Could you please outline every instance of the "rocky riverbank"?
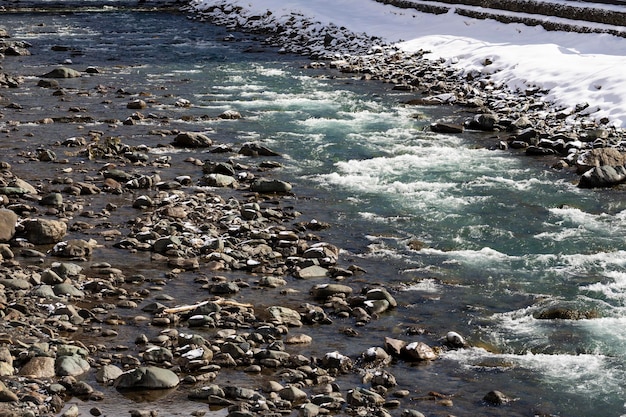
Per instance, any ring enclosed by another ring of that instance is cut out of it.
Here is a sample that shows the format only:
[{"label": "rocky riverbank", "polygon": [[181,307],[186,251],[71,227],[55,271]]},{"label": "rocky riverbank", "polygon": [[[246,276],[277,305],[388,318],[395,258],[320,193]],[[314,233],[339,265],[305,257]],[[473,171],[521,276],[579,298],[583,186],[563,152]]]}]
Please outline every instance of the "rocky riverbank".
[{"label": "rocky riverbank", "polygon": [[[66,87],[72,79],[95,76],[101,71],[94,66],[79,71],[56,66],[37,79],[41,95],[57,97],[69,111],[59,114],[49,110],[25,111],[18,93],[26,81],[21,73],[3,74],[1,133],[5,138],[0,185],[0,272],[0,416],[16,416],[102,414],[108,386],[126,392],[161,392],[177,388],[184,393],[195,416],[224,408],[229,416],[342,414],[420,416],[419,401],[428,401],[445,410],[454,405],[453,396],[436,392],[415,399],[413,387],[398,385],[393,373],[396,364],[423,364],[436,360],[442,351],[467,347],[463,336],[443,329],[440,335],[424,334],[423,329],[410,327],[374,346],[359,346],[357,356],[327,348],[316,337],[321,326],[353,338],[383,315],[392,314],[398,303],[393,289],[367,282],[367,271],[342,257],[341,249],[321,236],[330,225],[308,218],[296,208],[297,189],[280,179],[281,155],[256,142],[232,148],[202,133],[168,128],[169,117],[149,112],[159,99],[151,91],[133,92],[133,86]],[[474,129],[493,133],[497,145],[525,149],[525,154],[562,156],[560,167],[597,165],[618,158],[623,133],[586,117],[584,104],[568,115],[540,101],[542,91],[529,90],[520,95],[505,91],[481,74],[466,74],[425,59],[423,54],[408,56],[363,34],[353,34],[335,26],[320,30],[311,22],[296,18],[277,22],[271,15],[253,16],[224,4],[200,15],[236,30],[254,30],[267,36],[266,42],[287,52],[312,56],[311,66],[328,66],[363,78],[392,83],[396,89],[415,92],[416,98],[406,105],[460,105],[476,115],[464,120],[443,120],[432,125],[433,130],[450,132]],[[43,141],[35,147],[27,143],[31,129],[57,124],[74,125],[81,135]],[[163,140],[153,148],[127,144],[123,131],[150,122],[159,125],[148,133]],[[152,151],[158,148],[207,150],[211,159],[187,158],[180,167],[169,157]],[[91,115],[89,97],[123,108],[124,117],[100,119]],[[29,44],[3,33],[3,61],[29,54]],[[165,290],[183,276],[193,276],[194,286],[184,300],[171,297]],[[128,271],[127,262],[111,260],[112,251],[120,257],[147,259],[153,267],[150,275]],[[513,400],[500,392],[485,390],[479,406],[504,404]],[[155,407],[140,404],[127,412],[134,416],[159,415]],[[234,110],[205,116],[238,122],[243,116]],[[19,167],[30,163],[42,168],[31,178],[22,178]],[[115,131],[115,135],[82,126],[97,122]],[[312,346],[322,355],[301,355],[298,346]],[[263,306],[251,302],[253,291],[266,294]],[[189,102],[180,98],[171,103],[172,108],[189,106]],[[281,296],[299,300],[282,304]],[[227,383],[219,377],[227,372],[230,376]]]},{"label": "rocky riverbank", "polygon": [[[94,82],[95,87],[76,87],[72,80],[105,78],[97,66],[78,70],[56,65],[37,77],[16,73],[3,76],[1,133],[4,141],[0,183],[0,416],[106,415],[109,387],[128,393],[181,392],[189,403],[178,407],[196,416],[224,408],[229,416],[350,414],[421,416],[411,405],[411,387],[397,386],[392,363],[425,363],[436,360],[442,350],[464,348],[464,338],[456,333],[425,337],[419,329],[409,329],[400,336],[392,335],[375,346],[360,346],[361,354],[351,356],[327,347],[316,336],[322,326],[349,338],[398,306],[392,289],[361,279],[368,272],[342,258],[340,248],[320,237],[330,225],[302,215],[295,205],[296,189],[280,179],[281,155],[258,143],[246,143],[236,148],[215,141],[204,133],[169,128],[169,115],[148,113],[160,98],[148,90],[132,94],[133,86],[112,86]],[[3,62],[29,56],[30,45],[3,32]],[[129,145],[123,133],[142,125],[153,126],[148,134],[163,141],[154,147]],[[24,105],[24,83],[36,83],[35,100],[58,99],[64,110]],[[166,294],[184,276],[192,276],[193,286],[183,299]],[[48,126],[65,126],[81,135],[43,139],[40,134]],[[179,149],[198,149],[211,157],[205,160],[192,157],[177,162],[167,155]],[[140,404],[125,411],[136,417],[160,415],[155,406]],[[204,117],[239,122],[243,115],[231,110]],[[118,119],[110,109],[105,119],[97,116],[94,101],[120,110]],[[149,274],[133,272],[131,257],[150,264]],[[489,393],[484,404],[500,404],[509,400],[503,394]],[[427,399],[450,407],[453,399],[433,392]],[[320,355],[302,355],[300,346],[313,346]],[[171,103],[172,110],[191,105],[179,98]],[[263,305],[253,303],[255,291],[265,294]],[[59,44],[51,52],[68,50]]]},{"label": "rocky riverbank", "polygon": [[[431,126],[431,131],[450,134],[461,133],[465,130],[492,133],[490,146],[504,150],[515,149],[522,154],[534,157],[548,157],[550,167],[554,169],[567,169],[580,175],[579,187],[612,187],[626,181],[623,167],[626,162],[624,151],[626,147],[623,130],[612,126],[611,120],[604,118],[597,120],[592,116],[598,107],[593,103],[572,103],[570,108],[559,107],[545,100],[546,91],[530,86],[523,91],[511,91],[504,85],[493,82],[488,71],[466,70],[449,66],[444,62],[428,59],[429,50],[408,54],[376,37],[351,32],[345,28],[319,24],[295,13],[280,16],[269,12],[258,14],[226,2],[215,2],[209,8],[200,1],[192,2],[190,10],[201,18],[234,30],[263,34],[266,43],[287,53],[299,54],[312,57],[312,67],[328,67],[364,79],[392,83],[397,90],[415,92],[415,99],[406,102],[406,106],[457,106],[464,109],[466,116],[434,122]],[[483,64],[486,68],[493,63],[486,59]]]}]

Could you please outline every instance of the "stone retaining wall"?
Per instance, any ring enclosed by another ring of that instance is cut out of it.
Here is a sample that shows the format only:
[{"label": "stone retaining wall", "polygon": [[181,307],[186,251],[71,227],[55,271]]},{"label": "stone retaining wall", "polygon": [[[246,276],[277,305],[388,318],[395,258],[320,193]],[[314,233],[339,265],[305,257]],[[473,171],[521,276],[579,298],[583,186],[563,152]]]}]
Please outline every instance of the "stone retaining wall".
[{"label": "stone retaining wall", "polygon": [[[615,5],[625,5],[623,0],[595,0],[584,2],[574,2],[570,5],[533,0],[439,0],[435,2],[428,2],[417,0],[375,0],[381,3],[388,4],[401,8],[410,8],[425,12],[438,14],[445,13],[454,7],[455,13],[465,16],[483,19],[492,19],[507,23],[521,23],[531,26],[539,25],[548,30],[556,30],[586,33],[607,33],[617,36],[626,37],[626,11],[613,10],[614,7],[601,8],[595,7],[584,7],[584,3],[599,3]],[[624,28],[599,28],[597,24],[619,26]],[[549,17],[568,20],[572,22],[556,21],[549,21]],[[481,7],[480,11],[474,8]]]}]

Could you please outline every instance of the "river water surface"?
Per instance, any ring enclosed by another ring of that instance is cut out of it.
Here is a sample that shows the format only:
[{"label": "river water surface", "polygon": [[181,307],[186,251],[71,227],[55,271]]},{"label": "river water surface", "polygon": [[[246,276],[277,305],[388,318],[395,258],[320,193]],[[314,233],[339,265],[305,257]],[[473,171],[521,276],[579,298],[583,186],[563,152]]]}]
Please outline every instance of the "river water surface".
[{"label": "river water surface", "polygon": [[[416,399],[433,390],[452,397],[454,406],[448,409],[429,400],[403,404],[431,415],[508,415],[617,416],[625,413],[626,361],[626,203],[621,190],[579,190],[572,173],[550,171],[549,163],[490,148],[496,140],[482,134],[444,135],[428,132],[428,124],[459,109],[408,107],[399,104],[411,95],[393,91],[389,85],[356,80],[327,70],[302,70],[303,58],[277,54],[252,38],[169,12],[137,12],[109,8],[99,12],[5,13],[0,23],[17,39],[32,43],[32,57],[5,58],[4,70],[28,75],[24,88],[2,94],[21,104],[20,118],[67,114],[68,106],[84,103],[96,119],[124,119],[130,112],[124,107],[93,96],[61,102],[35,85],[39,75],[64,62],[78,69],[96,65],[102,74],[62,81],[67,88],[92,90],[99,84],[133,92],[150,91],[159,97],[147,112],[172,118],[169,128],[209,131],[215,142],[235,145],[256,140],[283,154],[281,178],[294,184],[296,208],[306,216],[333,224],[323,238],[344,248],[344,258],[369,270],[360,279],[383,283],[392,289],[401,306],[359,330],[359,338],[337,337],[336,331],[320,332],[330,348],[354,356],[390,337],[407,338],[405,330],[416,326],[425,330],[424,340],[432,344],[451,329],[464,335],[473,347],[444,353],[439,360],[424,366],[395,365],[393,372],[401,387],[410,387]],[[24,126],[34,134],[18,143],[0,143],[7,160],[20,148],[33,149],[77,134],[75,125]],[[592,318],[579,320],[541,320],[538,313],[555,306],[593,313]],[[145,124],[124,129],[124,142],[151,146],[166,140],[146,134],[153,127]],[[102,386],[108,396],[104,404],[96,404],[112,415],[121,415],[134,406],[132,400]],[[184,414],[195,408],[174,393],[157,402],[163,414]],[[485,407],[481,397],[494,388],[518,399],[504,408]],[[125,258],[128,254],[108,248],[110,258],[149,274],[149,266]],[[203,115],[215,116],[227,109],[240,111],[245,118],[236,122],[196,118]],[[197,169],[181,162],[167,175],[192,174],[198,178]],[[209,160],[209,154],[184,152],[172,155],[174,163],[190,155]],[[187,289],[183,283],[168,289],[184,302]],[[26,164],[15,169],[25,178],[38,177]],[[191,108],[176,107],[174,103],[181,98],[191,101]],[[50,52],[55,44],[69,47],[66,51]],[[107,123],[88,127],[108,131]],[[195,116],[194,122],[184,121],[184,116]],[[5,119],[13,117],[7,109]]]}]

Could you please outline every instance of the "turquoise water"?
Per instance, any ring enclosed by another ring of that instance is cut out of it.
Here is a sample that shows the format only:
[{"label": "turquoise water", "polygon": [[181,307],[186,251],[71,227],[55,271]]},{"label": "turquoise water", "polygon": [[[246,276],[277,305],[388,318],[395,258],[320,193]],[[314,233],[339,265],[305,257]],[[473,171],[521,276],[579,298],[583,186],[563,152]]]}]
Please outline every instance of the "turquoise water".
[{"label": "turquoise water", "polygon": [[[356,354],[381,343],[384,336],[407,337],[397,334],[412,326],[422,327],[430,344],[453,329],[464,335],[473,347],[449,352],[430,366],[396,365],[394,373],[402,385],[414,387],[414,392],[434,390],[454,396],[455,407],[449,410],[433,404],[405,404],[439,415],[520,415],[549,414],[575,416],[624,414],[624,392],[626,377],[626,209],[622,190],[578,190],[573,173],[552,171],[548,162],[490,148],[498,139],[472,132],[456,136],[430,133],[429,122],[461,110],[451,108],[408,107],[400,104],[408,95],[392,91],[389,85],[360,81],[328,70],[301,70],[304,59],[264,51],[255,38],[238,34],[225,43],[227,31],[177,14],[112,12],[41,15],[10,15],[1,23],[9,26],[15,38],[32,41],[35,58],[23,60],[25,70],[35,74],[69,57],[76,66],[98,65],[105,71],[98,79],[74,81],[80,88],[91,88],[97,83],[132,87],[136,91],[162,91],[151,111],[172,116],[171,127],[209,131],[216,142],[236,145],[256,140],[285,155],[280,177],[294,183],[297,207],[308,218],[316,218],[334,225],[324,236],[344,249],[344,258],[369,270],[364,279],[384,283],[394,290],[401,307],[360,330],[364,337],[338,345],[344,353]],[[591,313],[591,318],[579,320],[539,320],[537,314],[555,306]],[[519,399],[504,409],[486,408],[480,401],[484,393],[495,388]],[[80,49],[80,54],[56,56],[57,62],[37,61],[36,55],[59,43]],[[207,120],[183,121],[182,116],[216,115],[229,108],[242,112],[243,121]],[[152,144],[143,127],[136,127],[125,141]],[[98,112],[122,118],[127,110],[104,105]],[[179,97],[191,101],[192,108],[176,108],[173,104]],[[411,249],[410,242],[420,242],[421,250]],[[179,160],[189,155],[172,154]]]}]

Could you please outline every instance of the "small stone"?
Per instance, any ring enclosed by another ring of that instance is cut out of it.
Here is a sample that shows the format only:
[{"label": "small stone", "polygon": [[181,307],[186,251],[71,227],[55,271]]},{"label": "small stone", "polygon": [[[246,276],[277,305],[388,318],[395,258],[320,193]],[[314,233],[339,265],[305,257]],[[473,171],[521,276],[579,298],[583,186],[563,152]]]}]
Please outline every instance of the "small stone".
[{"label": "small stone", "polygon": [[137,110],[146,109],[147,107],[147,103],[143,100],[138,99],[132,101],[127,104],[127,108],[130,109]]},{"label": "small stone", "polygon": [[80,413],[79,408],[74,404],[72,404],[62,415],[62,417],[78,417]]}]

